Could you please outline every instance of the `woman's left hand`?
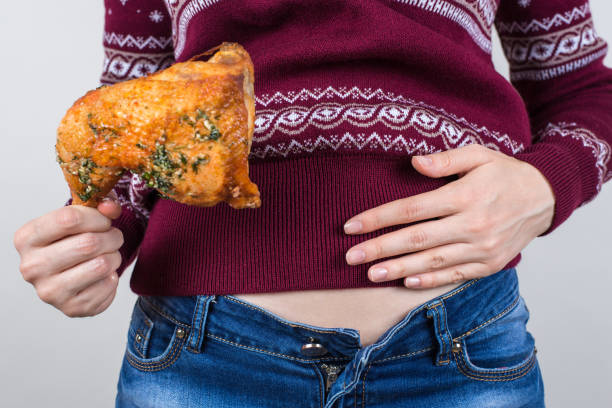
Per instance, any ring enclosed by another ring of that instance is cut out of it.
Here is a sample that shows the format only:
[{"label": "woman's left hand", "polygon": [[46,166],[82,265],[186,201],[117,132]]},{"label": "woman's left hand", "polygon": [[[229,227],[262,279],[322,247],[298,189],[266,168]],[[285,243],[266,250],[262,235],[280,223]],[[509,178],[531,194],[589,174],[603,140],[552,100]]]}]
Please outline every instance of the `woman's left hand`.
[{"label": "woman's left hand", "polygon": [[[418,172],[430,177],[440,177],[458,174],[459,178],[435,190],[393,201],[365,211],[348,220],[344,227],[346,234],[366,233],[390,226],[431,219],[374,238],[352,247],[345,256],[350,265],[360,264],[398,255],[402,256],[386,260],[371,266],[368,271],[368,277],[375,282],[404,278],[404,286],[411,288],[430,288],[490,275],[500,270],[533,239],[548,229],[554,216],[555,195],[547,180],[538,169],[528,163],[478,144],[471,144],[463,147],[412,158],[412,164]],[[417,157],[431,158],[432,163],[426,166]]]}]

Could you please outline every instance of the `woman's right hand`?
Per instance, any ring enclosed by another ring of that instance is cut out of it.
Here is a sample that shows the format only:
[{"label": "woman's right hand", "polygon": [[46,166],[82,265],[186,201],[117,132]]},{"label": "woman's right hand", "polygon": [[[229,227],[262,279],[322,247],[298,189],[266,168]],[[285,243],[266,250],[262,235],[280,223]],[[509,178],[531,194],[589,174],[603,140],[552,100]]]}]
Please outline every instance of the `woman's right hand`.
[{"label": "woman's right hand", "polygon": [[21,257],[20,270],[24,279],[33,285],[40,299],[60,310],[69,317],[82,317],[96,315],[107,309],[114,299],[118,283],[117,269],[121,263],[121,256],[118,251],[123,243],[123,235],[120,230],[111,226],[111,220],[120,217],[121,208],[113,191],[96,209],[78,205],[65,206],[27,222],[14,233],[14,244]]}]

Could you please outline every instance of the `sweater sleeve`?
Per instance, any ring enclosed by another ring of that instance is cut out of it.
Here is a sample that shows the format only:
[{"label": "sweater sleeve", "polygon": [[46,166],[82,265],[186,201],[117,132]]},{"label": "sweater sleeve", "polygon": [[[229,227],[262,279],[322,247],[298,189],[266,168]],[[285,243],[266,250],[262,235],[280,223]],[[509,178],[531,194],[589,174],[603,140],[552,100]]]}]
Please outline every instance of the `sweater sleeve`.
[{"label": "sweater sleeve", "polygon": [[[103,39],[104,60],[100,83],[108,85],[143,76],[168,67],[174,62],[170,19],[163,0],[105,0],[105,23]],[[119,251],[123,261],[117,271],[120,275],[135,259],[148,223],[149,213],[158,196],[156,190],[147,187],[146,183],[136,174],[126,171],[114,188],[122,208],[121,216],[111,224],[122,231],[124,238],[124,243]]]},{"label": "sweater sleeve", "polygon": [[548,229],[538,236],[548,235],[567,219],[575,209],[593,200],[601,190],[603,184],[612,177],[610,162],[612,138],[612,70],[603,65],[603,60],[608,50],[606,41],[599,36],[595,30],[588,1],[582,0],[502,0],[495,22],[510,69],[510,80],[524,100],[529,115],[532,132],[532,143],[513,157],[529,163],[538,169],[548,181],[555,195],[554,219]]}]

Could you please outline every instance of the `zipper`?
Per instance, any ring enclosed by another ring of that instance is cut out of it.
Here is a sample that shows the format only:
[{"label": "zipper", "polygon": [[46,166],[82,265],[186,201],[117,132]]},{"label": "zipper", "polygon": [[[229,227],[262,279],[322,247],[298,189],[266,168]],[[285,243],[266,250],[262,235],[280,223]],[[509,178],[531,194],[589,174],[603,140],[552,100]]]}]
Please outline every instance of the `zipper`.
[{"label": "zipper", "polygon": [[328,393],[332,385],[336,380],[337,379],[339,374],[342,370],[344,366],[331,365],[325,364],[321,364],[321,369],[325,370],[326,376],[326,393]]}]

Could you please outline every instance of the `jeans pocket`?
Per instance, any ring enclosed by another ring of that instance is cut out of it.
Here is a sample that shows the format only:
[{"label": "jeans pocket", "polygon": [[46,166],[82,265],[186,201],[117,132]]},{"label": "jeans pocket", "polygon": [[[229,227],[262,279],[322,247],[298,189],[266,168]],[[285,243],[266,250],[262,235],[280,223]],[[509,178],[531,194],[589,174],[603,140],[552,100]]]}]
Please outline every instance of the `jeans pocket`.
[{"label": "jeans pocket", "polygon": [[162,370],[169,367],[179,358],[188,334],[188,328],[178,324],[175,320],[161,312],[143,297],[139,297],[134,307],[129,327],[126,351],[126,360],[136,369],[149,372]]},{"label": "jeans pocket", "polygon": [[522,377],[530,373],[536,366],[536,351],[534,337],[526,330],[526,324],[529,318],[529,313],[523,298],[519,296],[511,310],[499,318],[485,325],[479,326],[464,336],[453,341],[453,357],[459,371],[464,375],[474,380],[487,381],[511,381]]}]

